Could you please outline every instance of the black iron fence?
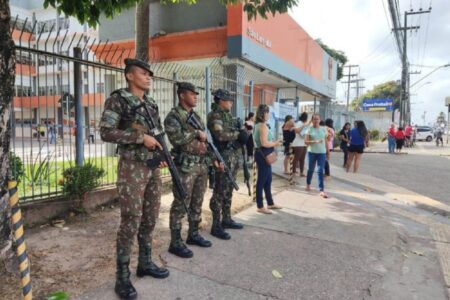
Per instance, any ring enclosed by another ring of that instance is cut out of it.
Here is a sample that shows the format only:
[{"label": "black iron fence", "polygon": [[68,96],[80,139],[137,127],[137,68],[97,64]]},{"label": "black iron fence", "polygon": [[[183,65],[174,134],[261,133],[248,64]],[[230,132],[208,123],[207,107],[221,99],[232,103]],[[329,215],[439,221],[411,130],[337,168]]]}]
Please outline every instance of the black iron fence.
[{"label": "black iron fence", "polygon": [[[134,56],[131,50],[120,49],[111,43],[99,41],[88,32],[80,33],[70,32],[63,20],[43,25],[16,18],[11,25],[16,45],[16,73],[15,96],[11,108],[10,124],[12,131],[11,150],[23,161],[25,174],[19,185],[19,195],[22,202],[37,201],[62,194],[62,175],[65,169],[87,162],[106,170],[101,181],[104,186],[116,183],[118,158],[115,145],[101,141],[98,127],[105,100],[112,91],[126,86],[123,70],[123,59]],[[227,76],[226,69],[215,60],[211,66],[197,68],[179,63],[169,62],[151,64],[155,74],[149,94],[158,104],[162,118],[177,104],[176,95],[176,81],[189,81],[196,85],[200,93],[197,110],[205,119],[211,103],[211,89],[226,88],[244,105],[237,108],[240,114],[246,114],[254,108],[251,83],[235,76]],[[163,176],[170,176],[168,170],[163,170]]]}]

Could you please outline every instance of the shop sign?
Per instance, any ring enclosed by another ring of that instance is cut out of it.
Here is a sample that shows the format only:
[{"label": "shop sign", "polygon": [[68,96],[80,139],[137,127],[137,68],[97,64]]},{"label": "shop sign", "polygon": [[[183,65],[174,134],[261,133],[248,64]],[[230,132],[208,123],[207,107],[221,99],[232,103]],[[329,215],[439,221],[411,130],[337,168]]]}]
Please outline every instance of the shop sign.
[{"label": "shop sign", "polygon": [[374,99],[364,99],[362,105],[362,110],[366,112],[375,111],[392,111],[393,109],[393,100],[390,98],[378,98]]},{"label": "shop sign", "polygon": [[264,46],[268,48],[271,48],[272,46],[272,42],[261,35],[252,29],[253,28],[248,27],[247,30],[247,35],[252,39],[256,41]]}]

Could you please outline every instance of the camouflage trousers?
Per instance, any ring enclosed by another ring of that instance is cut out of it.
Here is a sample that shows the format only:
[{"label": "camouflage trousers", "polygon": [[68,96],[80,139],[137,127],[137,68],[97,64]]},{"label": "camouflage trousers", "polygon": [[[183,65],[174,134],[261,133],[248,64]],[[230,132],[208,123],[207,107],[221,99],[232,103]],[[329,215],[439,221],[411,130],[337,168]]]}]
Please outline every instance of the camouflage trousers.
[{"label": "camouflage trousers", "polygon": [[[233,189],[233,185],[224,172],[215,172],[215,185],[212,198],[210,200],[210,208],[214,219],[219,221],[222,212],[222,220],[231,218],[231,208]],[[222,154],[225,162],[230,169],[234,179],[237,175],[240,159],[240,155],[235,151],[227,151]]]},{"label": "camouflage trousers", "polygon": [[[204,196],[206,189],[208,177],[208,167],[204,164],[196,164],[191,168],[189,173],[183,172],[179,167],[178,169],[182,182],[186,190],[188,196],[185,201],[189,209],[189,214],[188,218],[189,222],[197,221],[200,222],[201,220],[202,205]],[[173,187],[174,200],[171,207],[170,214],[170,229],[181,229],[182,226],[181,222],[186,213],[183,202],[174,188]]]},{"label": "camouflage trousers", "polygon": [[117,254],[129,256],[134,239],[137,233],[139,243],[151,246],[152,238],[152,234],[159,214],[162,182],[159,169],[152,171],[142,162],[125,159],[121,157],[119,161],[118,172],[117,190],[118,190],[121,213],[120,226],[117,235]]}]

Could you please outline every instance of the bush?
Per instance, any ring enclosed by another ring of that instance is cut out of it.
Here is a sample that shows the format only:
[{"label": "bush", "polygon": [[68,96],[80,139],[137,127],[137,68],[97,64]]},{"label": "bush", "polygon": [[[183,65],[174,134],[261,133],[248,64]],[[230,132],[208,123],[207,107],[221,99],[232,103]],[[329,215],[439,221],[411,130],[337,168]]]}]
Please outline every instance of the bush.
[{"label": "bush", "polygon": [[105,175],[105,171],[101,168],[97,167],[90,163],[86,163],[85,165],[81,166],[75,166],[65,170],[63,173],[63,179],[60,183],[63,187],[63,193],[70,197],[76,196],[80,200],[85,197],[86,193],[92,190],[101,185],[101,178]]},{"label": "bush", "polygon": [[379,140],[380,138],[380,134],[379,130],[375,129],[371,130],[369,130],[369,136],[370,140]]},{"label": "bush", "polygon": [[9,155],[9,163],[11,172],[10,175],[10,180],[14,180],[19,182],[24,176],[25,175],[25,171],[24,166],[20,157],[16,156],[14,152],[10,152]]}]

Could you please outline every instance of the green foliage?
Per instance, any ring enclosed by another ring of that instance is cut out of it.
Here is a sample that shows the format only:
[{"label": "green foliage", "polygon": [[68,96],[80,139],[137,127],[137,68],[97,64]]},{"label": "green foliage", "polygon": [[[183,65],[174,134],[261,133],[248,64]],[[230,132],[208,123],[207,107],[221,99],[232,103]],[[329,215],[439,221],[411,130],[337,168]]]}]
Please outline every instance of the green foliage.
[{"label": "green foliage", "polygon": [[78,199],[82,199],[87,192],[91,191],[97,187],[101,185],[101,179],[105,174],[104,169],[97,167],[89,162],[81,166],[75,166],[65,170],[63,173],[63,180],[62,185],[64,194],[70,197],[76,195]]},{"label": "green foliage", "polygon": [[[94,28],[99,22],[100,15],[103,14],[107,17],[111,18],[120,13],[124,9],[130,8],[141,2],[143,0],[104,0],[100,1],[84,0],[44,0],[44,8],[51,6],[68,16],[74,16],[82,23],[87,23]],[[258,15],[263,18],[267,18],[267,14],[286,13],[288,9],[292,8],[298,4],[298,0],[268,0],[264,1],[260,0],[219,0],[223,5],[242,3],[243,5],[243,9],[247,14],[249,19],[255,19]],[[182,3],[195,4],[198,0],[163,0],[160,2],[165,3],[175,4]]]},{"label": "green foliage", "polygon": [[371,129],[373,130],[369,130],[369,136],[370,140],[379,140],[380,138],[380,134],[379,130],[375,129]]},{"label": "green foliage", "polygon": [[23,177],[24,177],[25,173],[25,171],[24,166],[20,157],[16,156],[14,152],[10,151],[12,152],[9,152],[9,159],[10,171],[11,171],[10,175],[10,179],[20,182]]},{"label": "green foliage", "polygon": [[62,291],[58,291],[53,293],[47,297],[47,300],[69,300],[70,298],[68,293]]},{"label": "green foliage", "polygon": [[358,98],[352,101],[352,108],[356,109],[361,106],[363,99],[385,98],[389,98],[393,99],[394,107],[398,107],[400,99],[401,88],[400,84],[395,81],[390,81],[381,84],[375,85],[372,90],[368,91]]},{"label": "green foliage", "polygon": [[343,76],[343,66],[347,63],[348,59],[346,55],[342,50],[338,50],[331,48],[325,44],[323,43],[321,39],[316,39],[316,41],[322,48],[325,52],[326,52],[337,61],[338,68],[337,69],[337,80],[340,80]]},{"label": "green foliage", "polygon": [[34,159],[31,164],[28,165],[28,169],[25,173],[25,177],[27,182],[33,185],[44,185],[49,183],[49,179],[52,174],[56,173],[56,169],[51,167],[51,163],[53,154],[49,154],[43,157],[42,153],[43,145],[40,148],[38,153]]}]

